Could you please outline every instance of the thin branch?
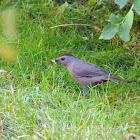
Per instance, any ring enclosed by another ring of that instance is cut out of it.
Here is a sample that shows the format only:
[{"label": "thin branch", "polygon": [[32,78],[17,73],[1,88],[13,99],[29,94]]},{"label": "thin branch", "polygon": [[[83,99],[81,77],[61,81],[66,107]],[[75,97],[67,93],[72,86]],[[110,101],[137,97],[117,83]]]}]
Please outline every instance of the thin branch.
[{"label": "thin branch", "polygon": [[130,10],[132,10],[134,6],[134,5],[133,3]]},{"label": "thin branch", "polygon": [[62,25],[57,25],[49,28],[55,28],[60,27],[73,26],[86,26],[94,28],[97,32],[100,32],[101,30],[99,27],[87,24],[60,24]]}]

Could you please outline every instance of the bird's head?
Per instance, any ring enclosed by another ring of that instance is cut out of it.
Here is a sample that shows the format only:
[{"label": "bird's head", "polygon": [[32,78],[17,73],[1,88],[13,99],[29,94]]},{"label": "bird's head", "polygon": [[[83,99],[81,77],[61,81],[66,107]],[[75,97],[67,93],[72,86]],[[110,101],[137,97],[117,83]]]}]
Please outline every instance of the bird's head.
[{"label": "bird's head", "polygon": [[50,62],[56,64],[56,62],[60,63],[66,67],[75,62],[78,58],[77,58],[71,54],[67,53],[61,55],[57,58],[53,59],[52,58]]}]

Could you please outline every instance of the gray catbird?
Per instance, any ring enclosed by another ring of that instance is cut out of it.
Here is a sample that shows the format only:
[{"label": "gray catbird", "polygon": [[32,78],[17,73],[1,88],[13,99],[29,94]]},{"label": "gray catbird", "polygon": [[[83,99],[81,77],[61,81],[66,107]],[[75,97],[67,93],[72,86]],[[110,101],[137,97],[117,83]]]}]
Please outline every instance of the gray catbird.
[{"label": "gray catbird", "polygon": [[81,60],[71,54],[67,53],[60,55],[59,57],[51,60],[51,64],[52,63],[56,64],[56,62],[60,63],[65,66],[72,77],[85,89],[84,92],[86,95],[87,89],[91,84],[93,86],[100,83],[105,82],[109,80],[119,81],[126,82],[133,82],[133,81],[120,78],[112,76],[112,74],[111,74],[102,68],[94,64],[84,61]]}]

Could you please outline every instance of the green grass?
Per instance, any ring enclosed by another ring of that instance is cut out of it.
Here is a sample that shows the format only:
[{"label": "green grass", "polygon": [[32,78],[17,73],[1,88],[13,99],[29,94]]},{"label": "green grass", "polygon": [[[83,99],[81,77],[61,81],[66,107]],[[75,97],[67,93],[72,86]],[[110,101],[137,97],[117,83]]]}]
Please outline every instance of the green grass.
[{"label": "green grass", "polygon": [[[59,13],[57,4],[42,1],[40,2],[28,2],[18,1],[19,2],[1,1],[1,9],[10,8],[16,8],[16,18],[17,36],[12,39],[6,39],[2,32],[1,35],[0,43],[6,42],[17,50],[18,56],[15,61],[4,61],[4,59],[0,59],[0,69],[4,69],[7,73],[0,73],[0,121],[2,128],[0,132],[1,139],[60,139],[64,140],[75,139],[83,140],[88,139],[106,139],[108,140],[113,139],[118,140],[128,133],[140,134],[140,129],[139,125],[140,121],[140,80],[139,76],[140,72],[139,64],[139,58],[136,54],[139,50],[138,38],[139,33],[137,29],[137,22],[135,22],[131,31],[131,36],[136,37],[136,39],[126,43],[119,40],[117,36],[113,39],[108,41],[100,40],[98,39],[100,34],[93,29],[86,27],[62,27],[50,29],[50,27],[61,24],[71,23],[92,24],[97,26],[102,29],[107,22],[110,13],[109,8],[99,7],[96,5],[82,5],[75,3],[72,6],[72,10]],[[89,92],[86,97],[82,96],[84,90],[70,76],[64,67],[59,64],[53,66],[53,68],[50,67],[50,59],[55,58],[66,52],[71,53],[81,59],[93,63],[102,67],[111,73],[115,73],[116,76],[136,81],[132,83],[125,83],[112,81],[102,84],[97,87],[90,88]],[[92,13],[96,18],[91,20],[89,17]],[[82,37],[89,37],[87,41],[83,40]]]}]

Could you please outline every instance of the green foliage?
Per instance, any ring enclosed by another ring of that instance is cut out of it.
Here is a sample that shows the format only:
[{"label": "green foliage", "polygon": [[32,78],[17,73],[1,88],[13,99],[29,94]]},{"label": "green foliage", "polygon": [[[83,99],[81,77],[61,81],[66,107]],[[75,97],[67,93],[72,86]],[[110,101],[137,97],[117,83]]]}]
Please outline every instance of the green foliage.
[{"label": "green foliage", "polygon": [[[113,13],[110,15],[109,20],[111,23],[111,24],[106,25],[103,30],[102,34],[100,35],[99,39],[112,39],[118,31],[120,38],[124,41],[129,41],[130,39],[129,33],[133,23],[134,15],[133,10],[132,10],[134,5],[134,8],[139,15],[139,8],[137,7],[140,7],[140,0],[139,2],[136,0],[129,11],[125,17],[121,17],[123,16],[119,14],[115,16]],[[122,0],[124,1],[119,0],[115,0],[115,2],[121,7],[119,8],[123,8],[126,4],[128,0]]]},{"label": "green foliage", "polygon": [[109,20],[111,23],[115,25],[116,23],[116,25],[122,21],[123,20],[123,16],[120,14],[116,15],[116,16],[112,13],[109,18]]},{"label": "green foliage", "polygon": [[126,5],[126,4],[128,0],[115,0],[115,3],[119,5],[121,9],[122,8]]},{"label": "green foliage", "polygon": [[133,1],[135,2],[132,1],[134,0],[131,1],[131,0],[130,1],[128,0],[115,0],[115,3],[119,5],[120,6],[120,10],[121,9],[125,6],[128,1],[130,2],[130,3],[133,2],[134,6],[134,8],[138,15],[139,14],[140,16],[140,7],[139,9],[140,5],[140,1],[139,0],[135,0]]},{"label": "green foliage", "polygon": [[140,15],[140,0],[134,0],[134,8],[137,14]]},{"label": "green foliage", "polygon": [[134,14],[132,10],[130,10],[123,21],[122,22],[121,26],[120,24],[120,29],[119,34],[121,39],[125,41],[129,41],[130,40],[129,33],[133,23],[133,20]]},{"label": "green foliage", "polygon": [[117,32],[119,33],[120,38],[124,41],[128,41],[130,40],[129,33],[133,23],[133,17],[134,15],[132,10],[130,10],[127,15],[123,18],[122,17],[120,14],[115,16],[114,14],[111,14],[109,18],[109,19],[111,23],[105,26],[103,30],[103,32],[100,36],[99,39],[110,39],[114,37]]},{"label": "green foliage", "polygon": [[117,26],[114,24],[109,24],[105,26],[103,30],[103,32],[100,36],[99,39],[109,39],[113,38],[118,31],[118,26]]}]

